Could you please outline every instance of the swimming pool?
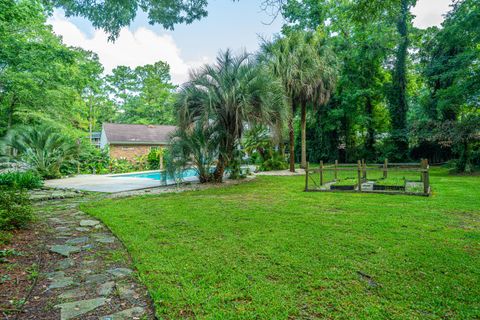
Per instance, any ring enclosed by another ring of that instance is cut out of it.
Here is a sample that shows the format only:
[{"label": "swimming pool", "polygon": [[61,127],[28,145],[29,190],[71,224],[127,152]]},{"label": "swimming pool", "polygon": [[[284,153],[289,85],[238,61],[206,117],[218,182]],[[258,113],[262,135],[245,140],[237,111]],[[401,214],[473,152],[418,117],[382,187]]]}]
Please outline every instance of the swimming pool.
[{"label": "swimming pool", "polygon": [[[135,173],[129,174],[125,174],[113,176],[115,178],[126,178],[124,177],[133,178],[140,178],[157,180],[162,181],[160,180],[165,180],[164,173],[165,172],[155,171],[156,172]],[[196,170],[194,169],[187,169],[182,172],[182,178],[187,178],[199,176]],[[175,178],[167,174],[166,180],[172,180]]]}]

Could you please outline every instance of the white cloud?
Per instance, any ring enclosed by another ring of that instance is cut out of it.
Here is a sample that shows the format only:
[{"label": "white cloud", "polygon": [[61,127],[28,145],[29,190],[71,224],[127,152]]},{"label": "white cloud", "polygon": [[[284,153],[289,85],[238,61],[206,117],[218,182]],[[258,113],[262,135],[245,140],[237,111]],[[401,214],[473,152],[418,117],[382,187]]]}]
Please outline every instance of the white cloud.
[{"label": "white cloud", "polygon": [[147,64],[151,64],[160,60],[167,62],[170,66],[173,83],[180,84],[188,79],[188,73],[190,68],[197,67],[209,61],[208,57],[204,57],[201,61],[184,61],[181,57],[181,51],[177,46],[172,36],[166,34],[160,35],[144,27],[139,28],[133,32],[127,28],[122,29],[118,38],[115,42],[109,42],[107,34],[100,30],[95,30],[90,38],[75,25],[56,12],[47,22],[51,24],[55,33],[62,36],[65,44],[82,48],[97,53],[100,61],[103,65],[106,73],[110,73],[113,68],[120,65],[134,67]]},{"label": "white cloud", "polygon": [[414,20],[414,24],[416,27],[424,29],[433,26],[440,26],[444,19],[444,15],[451,10],[452,0],[418,0],[416,6],[412,9],[412,13],[417,17]]}]

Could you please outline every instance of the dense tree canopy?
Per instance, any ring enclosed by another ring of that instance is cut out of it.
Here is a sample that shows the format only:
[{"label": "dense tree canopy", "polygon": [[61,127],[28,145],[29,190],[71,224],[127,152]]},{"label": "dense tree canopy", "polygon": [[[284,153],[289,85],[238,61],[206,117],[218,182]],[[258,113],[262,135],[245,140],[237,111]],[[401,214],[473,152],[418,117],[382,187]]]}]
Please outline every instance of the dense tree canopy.
[{"label": "dense tree canopy", "polygon": [[[0,136],[23,125],[52,124],[74,138],[89,136],[88,132],[100,130],[103,122],[178,124],[183,125],[186,118],[175,114],[174,105],[183,105],[183,111],[208,113],[208,123],[215,123],[221,147],[218,153],[220,162],[219,173],[236,158],[243,131],[249,129],[253,118],[263,119],[261,125],[270,124],[273,136],[280,137],[283,131],[289,131],[290,140],[266,144],[278,151],[290,149],[292,171],[296,162],[338,160],[349,162],[362,158],[372,161],[391,160],[406,161],[427,158],[434,162],[453,161],[459,171],[469,171],[480,165],[479,127],[480,85],[480,3],[474,0],[460,0],[455,2],[441,27],[423,30],[413,27],[411,9],[416,4],[416,0],[270,0],[262,2],[266,6],[275,6],[286,21],[281,32],[270,42],[264,43],[255,62],[250,58],[232,57],[228,51],[215,66],[208,66],[194,74],[193,78],[178,92],[171,82],[169,65],[162,61],[138,67],[119,66],[106,75],[95,53],[66,46],[46,23],[46,14],[53,8],[64,8],[67,15],[78,15],[90,19],[95,26],[106,30],[114,40],[121,27],[128,25],[140,9],[147,12],[151,23],[159,23],[168,29],[179,23],[188,23],[206,16],[207,0],[167,1],[108,0],[93,4],[76,0],[6,0],[0,2]],[[267,119],[276,113],[261,114],[261,109],[278,89],[283,98],[277,101],[277,119]],[[284,129],[279,114],[289,114]],[[209,131],[200,126],[197,134]],[[261,86],[260,81],[268,82],[269,86]],[[279,151],[277,160],[284,161]]]}]

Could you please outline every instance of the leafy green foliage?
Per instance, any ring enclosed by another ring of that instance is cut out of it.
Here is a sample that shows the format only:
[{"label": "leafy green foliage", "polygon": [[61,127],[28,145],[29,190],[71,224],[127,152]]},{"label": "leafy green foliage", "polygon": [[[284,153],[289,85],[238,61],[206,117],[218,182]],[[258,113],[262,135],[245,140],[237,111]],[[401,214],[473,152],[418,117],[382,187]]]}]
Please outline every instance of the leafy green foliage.
[{"label": "leafy green foliage", "polygon": [[67,16],[80,16],[86,18],[91,21],[94,27],[101,28],[110,34],[110,40],[117,38],[121,28],[129,25],[134,19],[137,13],[140,9],[148,14],[148,19],[151,24],[157,23],[161,24],[164,28],[173,29],[176,24],[185,23],[189,24],[206,16],[207,12],[205,8],[207,5],[207,0],[148,0],[141,1],[137,0],[130,0],[124,1],[114,0],[99,2],[94,4],[78,0],[42,0],[49,7],[55,6],[64,9]]},{"label": "leafy green foliage", "polygon": [[106,77],[108,91],[115,97],[117,105],[118,116],[116,120],[121,123],[158,124],[173,124],[175,120],[173,104],[173,89],[175,88],[170,82],[169,65],[161,61],[154,64],[142,66],[132,69],[130,67],[120,66],[114,69],[111,74]]},{"label": "leafy green foliage", "polygon": [[271,152],[269,153],[270,157],[263,161],[259,167],[259,171],[263,171],[284,170],[288,168],[288,164],[280,153],[276,152]]},{"label": "leafy green foliage", "polygon": [[36,173],[31,171],[21,172],[13,171],[15,172],[6,172],[0,174],[0,187],[3,186],[13,188],[35,189],[43,186],[43,181],[41,177]]},{"label": "leafy green foliage", "polygon": [[7,0],[0,3],[0,136],[4,135],[6,131],[20,124],[29,124],[48,123],[72,129],[86,129],[88,125],[88,108],[83,94],[87,91],[98,91],[101,84],[99,77],[103,70],[97,56],[91,52],[65,46],[46,23],[46,18],[43,13],[42,6],[36,1],[23,0],[19,1]]},{"label": "leafy green foliage", "polygon": [[43,125],[42,126],[26,127],[21,127],[10,131],[4,141],[4,148],[8,148],[16,151],[10,155],[14,159],[27,163],[44,178],[56,178],[61,176],[61,166],[70,161],[74,161],[79,152],[77,144],[65,136],[61,134],[54,127]]},{"label": "leafy green foliage", "polygon": [[22,189],[0,187],[0,230],[10,230],[24,228],[33,220],[34,216],[27,193]]},{"label": "leafy green foliage", "polygon": [[196,123],[192,127],[185,130],[179,129],[172,136],[172,144],[170,148],[171,157],[167,167],[167,170],[171,176],[176,176],[180,172],[192,165],[198,171],[198,175],[200,183],[210,182],[214,180],[212,168],[215,166],[215,162],[218,157],[218,146],[220,135],[216,132],[214,128],[208,126],[204,126],[200,123]]}]

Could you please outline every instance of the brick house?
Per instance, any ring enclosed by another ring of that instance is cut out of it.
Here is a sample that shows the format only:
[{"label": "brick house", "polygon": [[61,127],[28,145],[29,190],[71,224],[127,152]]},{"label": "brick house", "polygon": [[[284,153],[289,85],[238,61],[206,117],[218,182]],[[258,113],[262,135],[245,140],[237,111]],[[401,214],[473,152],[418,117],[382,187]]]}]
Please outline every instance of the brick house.
[{"label": "brick house", "polygon": [[135,159],[136,157],[148,154],[151,149],[169,145],[170,135],[175,131],[176,127],[168,125],[150,125],[128,124],[123,124],[103,123],[100,141],[100,147],[102,148],[108,147],[111,158],[119,159],[122,158],[131,161]]}]

